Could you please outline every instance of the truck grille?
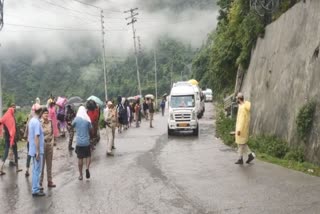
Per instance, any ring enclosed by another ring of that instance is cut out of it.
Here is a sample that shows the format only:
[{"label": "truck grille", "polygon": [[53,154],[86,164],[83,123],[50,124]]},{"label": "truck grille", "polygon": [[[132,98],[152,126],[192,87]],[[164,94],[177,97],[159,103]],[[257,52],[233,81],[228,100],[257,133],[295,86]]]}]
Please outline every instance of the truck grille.
[{"label": "truck grille", "polygon": [[187,121],[191,121],[191,114],[189,113],[182,113],[184,114],[178,113],[180,114],[175,114],[174,117],[176,121],[180,121],[182,122]]}]

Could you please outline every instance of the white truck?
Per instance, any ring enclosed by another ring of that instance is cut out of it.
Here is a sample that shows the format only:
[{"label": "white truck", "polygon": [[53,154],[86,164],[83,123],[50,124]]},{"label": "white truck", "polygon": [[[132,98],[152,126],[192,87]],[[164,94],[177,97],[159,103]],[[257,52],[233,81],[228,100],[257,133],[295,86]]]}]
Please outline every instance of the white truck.
[{"label": "white truck", "polygon": [[194,86],[187,82],[179,82],[173,84],[169,98],[169,103],[168,108],[169,106],[168,130],[168,135],[172,135],[174,131],[187,130],[192,130],[194,136],[198,136],[199,132],[198,114],[200,107],[200,93],[196,91]]}]

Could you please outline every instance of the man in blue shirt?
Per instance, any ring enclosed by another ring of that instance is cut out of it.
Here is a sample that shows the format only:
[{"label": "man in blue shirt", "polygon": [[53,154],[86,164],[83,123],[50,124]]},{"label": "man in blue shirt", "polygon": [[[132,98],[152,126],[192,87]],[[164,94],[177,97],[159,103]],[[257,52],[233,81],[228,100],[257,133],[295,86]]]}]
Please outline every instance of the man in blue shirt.
[{"label": "man in blue shirt", "polygon": [[34,197],[45,196],[45,194],[40,187],[40,178],[43,161],[44,147],[44,136],[40,120],[40,115],[42,111],[41,107],[39,104],[35,104],[35,113],[32,119],[30,120],[28,128],[29,155],[32,157],[33,164],[32,175],[32,194]]}]

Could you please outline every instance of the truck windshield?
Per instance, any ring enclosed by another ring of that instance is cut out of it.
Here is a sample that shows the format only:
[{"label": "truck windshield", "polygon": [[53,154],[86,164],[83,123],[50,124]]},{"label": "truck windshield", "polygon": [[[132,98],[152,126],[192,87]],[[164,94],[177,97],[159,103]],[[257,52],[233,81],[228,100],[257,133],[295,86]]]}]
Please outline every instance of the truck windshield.
[{"label": "truck windshield", "polygon": [[172,108],[191,107],[194,107],[194,96],[192,95],[185,95],[183,96],[171,96],[171,100],[170,105]]}]

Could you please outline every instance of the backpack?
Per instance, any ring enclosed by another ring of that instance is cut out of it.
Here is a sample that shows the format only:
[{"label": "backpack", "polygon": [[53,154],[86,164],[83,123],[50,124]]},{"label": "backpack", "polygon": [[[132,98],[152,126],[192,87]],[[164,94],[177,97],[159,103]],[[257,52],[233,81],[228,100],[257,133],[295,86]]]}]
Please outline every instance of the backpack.
[{"label": "backpack", "polygon": [[127,113],[125,107],[121,104],[119,104],[118,107],[118,112],[119,118],[123,119]]}]

